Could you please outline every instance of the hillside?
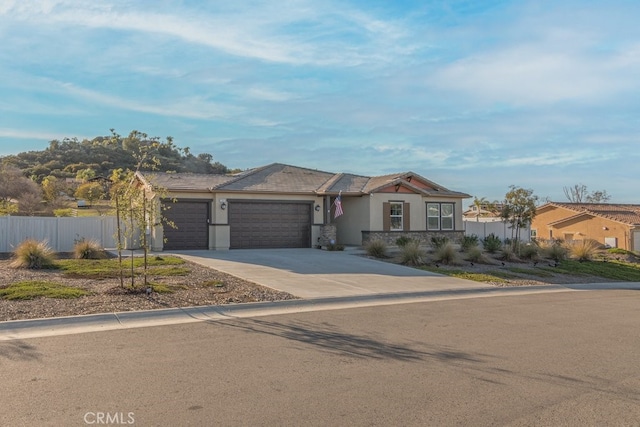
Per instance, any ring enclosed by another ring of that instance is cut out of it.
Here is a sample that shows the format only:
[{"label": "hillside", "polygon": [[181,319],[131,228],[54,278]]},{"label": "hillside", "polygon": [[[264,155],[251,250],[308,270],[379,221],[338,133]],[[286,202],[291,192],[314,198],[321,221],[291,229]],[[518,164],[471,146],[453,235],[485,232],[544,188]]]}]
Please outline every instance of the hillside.
[{"label": "hillside", "polygon": [[[181,148],[175,145],[170,137],[163,141],[158,138],[150,138],[144,133],[133,131],[125,138],[114,133],[109,136],[100,136],[89,140],[65,139],[61,141],[53,140],[45,150],[25,152],[0,158],[1,164],[18,167],[28,177],[39,183],[49,175],[59,178],[76,177],[78,172],[89,170],[93,176],[110,176],[114,169],[135,170],[140,158],[145,151],[149,151],[148,160],[157,160],[157,171],[166,171],[200,173],[225,173],[230,172],[226,166],[218,162],[213,162],[213,155],[204,153],[195,156],[189,152],[189,148]],[[151,169],[150,162],[146,161],[143,170]]]}]

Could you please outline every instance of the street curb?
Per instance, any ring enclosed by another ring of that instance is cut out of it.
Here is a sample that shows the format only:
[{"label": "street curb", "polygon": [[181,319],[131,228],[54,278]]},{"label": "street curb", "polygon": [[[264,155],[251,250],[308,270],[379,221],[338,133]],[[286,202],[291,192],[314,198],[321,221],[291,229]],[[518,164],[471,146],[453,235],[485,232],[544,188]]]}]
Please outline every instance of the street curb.
[{"label": "street curb", "polygon": [[260,302],[236,304],[200,306],[138,311],[107,313],[51,318],[7,321],[0,322],[0,341],[72,334],[188,323],[237,318],[259,317],[268,315],[289,314],[314,311],[330,310],[455,299],[530,294],[534,293],[567,292],[576,291],[563,286],[546,285],[542,286],[491,288],[476,288],[398,293],[340,297],[330,297],[311,299],[300,299],[271,302]]}]

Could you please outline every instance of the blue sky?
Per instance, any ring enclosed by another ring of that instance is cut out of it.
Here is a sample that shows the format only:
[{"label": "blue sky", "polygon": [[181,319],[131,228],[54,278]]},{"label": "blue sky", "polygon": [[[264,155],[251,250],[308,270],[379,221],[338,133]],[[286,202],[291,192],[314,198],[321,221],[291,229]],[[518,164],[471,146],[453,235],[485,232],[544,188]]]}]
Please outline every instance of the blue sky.
[{"label": "blue sky", "polygon": [[445,186],[477,196],[501,200],[511,184],[533,189],[537,195],[563,201],[562,187],[583,182],[590,190],[607,189],[615,203],[640,203],[638,169],[640,154],[640,2],[633,0],[404,1],[346,0],[221,1],[49,0],[1,0],[0,15],[0,155],[47,148],[49,140],[67,137],[88,138],[109,134],[110,127],[124,135],[135,129],[153,136],[173,136],[177,145],[197,153],[206,152],[230,168],[248,168],[279,162],[328,171],[375,175],[411,170]]}]

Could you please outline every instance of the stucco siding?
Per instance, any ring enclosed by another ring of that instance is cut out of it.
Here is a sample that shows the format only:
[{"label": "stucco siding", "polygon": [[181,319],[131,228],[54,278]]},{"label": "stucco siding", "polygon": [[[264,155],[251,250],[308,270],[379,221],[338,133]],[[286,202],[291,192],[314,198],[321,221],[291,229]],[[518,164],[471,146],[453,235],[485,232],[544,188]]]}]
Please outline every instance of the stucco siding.
[{"label": "stucco siding", "polygon": [[333,218],[333,208],[331,212],[331,223],[335,224],[337,228],[337,243],[349,245],[360,245],[362,241],[361,231],[367,229],[370,221],[369,196],[363,196],[361,197],[343,197],[342,200],[344,214],[336,219]]}]

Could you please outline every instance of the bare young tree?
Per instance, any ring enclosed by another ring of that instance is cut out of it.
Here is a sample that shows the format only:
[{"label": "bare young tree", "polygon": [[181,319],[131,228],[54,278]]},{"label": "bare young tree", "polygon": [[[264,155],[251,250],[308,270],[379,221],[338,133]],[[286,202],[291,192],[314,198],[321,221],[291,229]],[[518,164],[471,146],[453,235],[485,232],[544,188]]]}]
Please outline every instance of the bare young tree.
[{"label": "bare young tree", "polygon": [[579,183],[569,187],[563,187],[564,194],[571,203],[606,203],[610,201],[611,197],[606,190],[597,190],[589,192],[587,186],[581,183]]}]

